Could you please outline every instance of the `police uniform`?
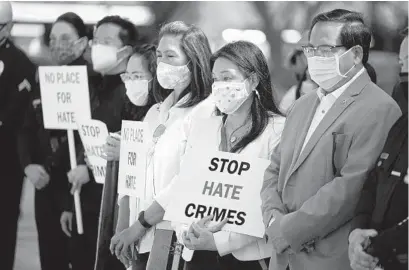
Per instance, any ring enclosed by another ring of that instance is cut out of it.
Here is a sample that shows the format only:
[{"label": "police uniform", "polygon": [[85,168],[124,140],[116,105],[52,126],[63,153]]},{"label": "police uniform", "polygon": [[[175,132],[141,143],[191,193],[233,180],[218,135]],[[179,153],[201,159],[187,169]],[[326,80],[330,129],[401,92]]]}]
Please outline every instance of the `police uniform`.
[{"label": "police uniform", "polygon": [[365,184],[356,211],[356,216],[353,221],[352,231],[357,228],[364,229],[374,229],[378,232],[378,236],[371,240],[376,246],[370,246],[367,252],[376,256],[380,259],[380,263],[383,269],[388,270],[392,270],[407,269],[408,263],[402,263],[397,260],[397,255],[407,255],[408,251],[408,222],[403,222],[408,216],[408,185],[405,179],[408,169],[408,141],[407,80],[406,76],[406,85],[404,80],[402,80],[398,89],[395,88],[394,97],[397,98],[403,114],[392,127],[390,131],[382,153],[376,163],[375,168],[371,171]]},{"label": "police uniform", "polygon": [[2,187],[2,194],[0,202],[0,212],[2,213],[1,230],[4,240],[1,246],[0,255],[0,264],[2,269],[6,270],[13,269],[16,240],[17,227],[20,209],[20,201],[23,179],[23,172],[19,162],[19,158],[17,148],[17,134],[22,125],[26,108],[29,101],[29,93],[34,85],[36,68],[26,55],[11,42],[7,39],[0,47],[0,150],[0,167]]}]

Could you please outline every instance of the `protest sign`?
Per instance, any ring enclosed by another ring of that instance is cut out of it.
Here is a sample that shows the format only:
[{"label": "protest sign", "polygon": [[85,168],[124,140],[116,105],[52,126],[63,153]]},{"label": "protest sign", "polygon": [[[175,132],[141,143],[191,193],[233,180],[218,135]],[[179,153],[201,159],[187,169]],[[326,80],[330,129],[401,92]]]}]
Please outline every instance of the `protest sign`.
[{"label": "protest sign", "polygon": [[133,121],[122,121],[120,157],[118,184],[118,193],[122,195],[134,196],[143,199],[145,198],[146,182],[147,154],[152,141],[152,135],[148,123]]},{"label": "protest sign", "polygon": [[75,122],[76,115],[81,115],[82,118],[87,119],[91,119],[89,94],[87,70],[85,66],[39,66],[39,75],[41,95],[44,123],[44,127],[48,129],[56,129],[77,130],[76,120]]},{"label": "protest sign", "polygon": [[102,184],[105,182],[106,168],[107,161],[103,158],[104,156],[103,147],[109,134],[106,125],[102,122],[98,120],[84,120],[80,117],[77,121],[78,129],[84,149],[94,176],[96,182]]},{"label": "protest sign", "polygon": [[267,160],[236,154],[217,151],[204,151],[200,149],[193,149],[184,157],[179,176],[170,190],[173,199],[166,209],[164,219],[187,224],[209,215],[214,215],[213,223],[218,223],[228,217],[228,222],[222,230],[229,231],[263,238],[265,230],[262,218],[260,193],[265,171],[270,162]]}]

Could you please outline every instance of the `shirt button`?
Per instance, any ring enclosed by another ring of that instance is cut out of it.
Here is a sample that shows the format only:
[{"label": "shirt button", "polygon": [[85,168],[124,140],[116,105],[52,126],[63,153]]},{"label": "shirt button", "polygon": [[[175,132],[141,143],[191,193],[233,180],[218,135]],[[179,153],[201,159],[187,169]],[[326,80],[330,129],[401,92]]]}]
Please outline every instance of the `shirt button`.
[{"label": "shirt button", "polygon": [[322,110],[323,115],[325,112],[325,110]]}]

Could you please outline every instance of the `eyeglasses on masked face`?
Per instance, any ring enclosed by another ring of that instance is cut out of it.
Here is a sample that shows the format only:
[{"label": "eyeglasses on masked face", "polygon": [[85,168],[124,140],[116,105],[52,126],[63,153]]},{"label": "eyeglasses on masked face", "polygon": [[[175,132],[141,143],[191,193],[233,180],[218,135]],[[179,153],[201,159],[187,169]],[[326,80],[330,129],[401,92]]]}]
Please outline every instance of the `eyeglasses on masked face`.
[{"label": "eyeglasses on masked face", "polygon": [[340,45],[333,45],[335,46],[327,45],[321,45],[316,47],[312,46],[302,46],[304,53],[306,57],[320,56],[325,57],[330,57],[334,56],[337,51],[337,48],[341,48],[346,46]]}]

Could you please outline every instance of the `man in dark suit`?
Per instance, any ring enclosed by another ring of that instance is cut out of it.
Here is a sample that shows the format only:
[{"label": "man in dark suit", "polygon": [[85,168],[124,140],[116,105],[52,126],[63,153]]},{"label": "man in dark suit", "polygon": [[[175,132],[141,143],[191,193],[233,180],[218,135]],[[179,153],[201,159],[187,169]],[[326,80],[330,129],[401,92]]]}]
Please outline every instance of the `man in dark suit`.
[{"label": "man in dark suit", "polygon": [[403,222],[408,216],[408,183],[407,178],[408,162],[408,39],[406,29],[406,36],[401,45],[400,56],[402,63],[400,81],[394,89],[393,96],[400,106],[403,113],[401,117],[394,125],[389,133],[388,138],[381,154],[377,161],[376,166],[371,172],[366,181],[356,211],[356,216],[353,221],[352,231],[349,237],[349,256],[353,270],[372,270],[377,265],[386,270],[393,270],[408,269],[408,222]]}]

